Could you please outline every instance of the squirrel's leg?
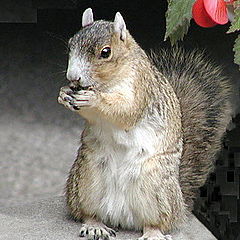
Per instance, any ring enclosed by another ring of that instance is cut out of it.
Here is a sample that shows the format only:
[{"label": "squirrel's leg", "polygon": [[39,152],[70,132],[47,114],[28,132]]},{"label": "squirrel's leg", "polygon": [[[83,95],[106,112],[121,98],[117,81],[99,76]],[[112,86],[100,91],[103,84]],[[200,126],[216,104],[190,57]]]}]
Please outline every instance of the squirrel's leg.
[{"label": "squirrel's leg", "polygon": [[143,232],[143,236],[137,239],[140,240],[172,240],[172,239],[171,235],[163,235],[161,231],[160,230],[160,229],[154,227],[150,227],[146,226],[145,228],[144,226]]},{"label": "squirrel's leg", "polygon": [[138,198],[143,208],[139,207],[135,209],[142,218],[143,224],[143,236],[138,240],[167,240],[172,238],[168,235],[164,235],[170,232],[176,227],[179,227],[184,222],[186,215],[186,211],[184,201],[178,179],[178,170],[177,163],[179,155],[174,149],[169,149],[171,150],[159,153],[154,157],[152,157],[145,161],[142,168],[140,179],[139,191],[138,194],[143,197]]},{"label": "squirrel's leg", "polygon": [[100,221],[95,218],[95,213],[93,209],[98,207],[98,201],[94,199],[92,203],[88,202],[90,198],[87,197],[92,188],[95,186],[94,179],[97,179],[96,169],[89,165],[89,163],[86,157],[86,152],[90,151],[83,143],[79,151],[78,156],[72,167],[67,181],[66,190],[66,200],[69,212],[76,220],[81,220],[83,223],[80,229],[79,235],[88,239],[95,240],[100,239],[104,240],[116,235],[114,230],[106,226]]},{"label": "squirrel's leg", "polygon": [[101,239],[106,240],[111,238],[109,237],[115,237],[116,235],[115,231],[112,229],[103,224],[103,223],[91,218],[86,218],[88,219],[85,219],[84,223],[81,228],[79,233],[80,237],[85,237],[90,240]]}]

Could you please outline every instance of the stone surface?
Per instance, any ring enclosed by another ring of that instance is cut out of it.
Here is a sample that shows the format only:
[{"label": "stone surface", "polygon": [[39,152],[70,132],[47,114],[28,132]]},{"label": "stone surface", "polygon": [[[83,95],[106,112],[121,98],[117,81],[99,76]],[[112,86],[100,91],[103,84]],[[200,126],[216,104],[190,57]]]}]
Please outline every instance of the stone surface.
[{"label": "stone surface", "polygon": [[[10,207],[0,207],[0,240],[15,240],[13,239],[22,240],[71,240],[84,239],[77,236],[81,224],[70,219],[66,211],[63,197],[53,197],[23,204],[14,204]],[[180,229],[182,230],[172,234],[174,240],[215,240],[216,238],[192,215],[191,215],[185,225]],[[122,231],[120,230],[117,234],[116,239],[135,239],[141,236],[141,232]]]}]

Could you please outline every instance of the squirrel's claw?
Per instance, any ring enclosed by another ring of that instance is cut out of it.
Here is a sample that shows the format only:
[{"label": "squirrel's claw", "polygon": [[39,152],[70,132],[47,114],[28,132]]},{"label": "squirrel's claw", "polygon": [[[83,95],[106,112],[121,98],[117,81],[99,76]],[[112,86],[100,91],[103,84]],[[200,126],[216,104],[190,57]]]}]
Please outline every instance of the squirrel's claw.
[{"label": "squirrel's claw", "polygon": [[99,239],[108,240],[113,236],[115,237],[116,235],[115,231],[107,227],[97,226],[92,226],[87,224],[83,224],[80,230],[79,235],[81,237],[85,237],[89,240],[95,240]]}]

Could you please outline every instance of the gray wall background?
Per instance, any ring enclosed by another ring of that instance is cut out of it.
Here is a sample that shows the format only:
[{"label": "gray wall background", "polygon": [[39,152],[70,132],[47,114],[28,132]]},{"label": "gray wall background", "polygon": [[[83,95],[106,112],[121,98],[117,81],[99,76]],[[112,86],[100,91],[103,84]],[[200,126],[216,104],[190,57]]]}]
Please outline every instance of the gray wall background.
[{"label": "gray wall background", "polygon": [[[68,171],[76,156],[76,152],[79,145],[79,138],[83,125],[83,120],[57,103],[57,98],[60,87],[67,83],[64,72],[67,66],[67,59],[65,41],[81,27],[81,14],[86,7],[93,7],[96,19],[113,19],[116,11],[120,11],[124,17],[130,31],[141,46],[145,49],[167,46],[170,44],[163,41],[165,29],[165,20],[164,13],[166,9],[165,1],[114,1],[99,1],[86,1],[77,8],[70,9],[42,8],[37,9],[37,23],[0,23],[0,153],[0,204],[7,205],[16,202],[62,194]],[[205,48],[207,53],[220,64],[224,65],[227,74],[237,84],[240,76],[237,66],[233,64],[233,58],[232,47],[237,34],[225,34],[229,25],[220,26],[210,29],[203,29],[192,23],[190,30],[183,43],[186,48]],[[0,7],[0,16],[5,10]]]}]

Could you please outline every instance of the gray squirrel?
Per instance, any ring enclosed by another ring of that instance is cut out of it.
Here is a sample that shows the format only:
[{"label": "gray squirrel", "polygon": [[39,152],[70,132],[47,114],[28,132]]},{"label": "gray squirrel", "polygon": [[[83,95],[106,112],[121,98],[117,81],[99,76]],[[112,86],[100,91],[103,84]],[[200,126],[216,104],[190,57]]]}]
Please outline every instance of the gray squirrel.
[{"label": "gray squirrel", "polygon": [[171,239],[170,233],[174,229],[179,227],[192,209],[194,199],[199,188],[204,184],[209,173],[213,168],[215,157],[221,146],[221,140],[231,119],[232,107],[230,100],[232,86],[227,78],[223,76],[221,68],[210,62],[202,52],[196,51],[188,52],[178,47],[148,54],[139,46],[126,28],[125,22],[120,13],[116,13],[114,22],[100,20],[94,22],[92,10],[88,7],[82,15],[82,29],[69,40],[69,59],[67,73],[67,78],[71,84],[61,88],[58,101],[67,108],[81,115],[86,121],[77,158],[70,171],[66,186],[66,196],[69,213],[76,219],[84,222],[80,230],[80,236],[90,239],[108,239],[115,234],[114,227],[118,227],[143,231],[143,235],[140,239],[156,240]]}]

